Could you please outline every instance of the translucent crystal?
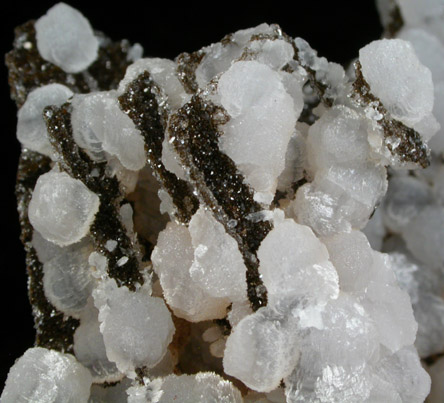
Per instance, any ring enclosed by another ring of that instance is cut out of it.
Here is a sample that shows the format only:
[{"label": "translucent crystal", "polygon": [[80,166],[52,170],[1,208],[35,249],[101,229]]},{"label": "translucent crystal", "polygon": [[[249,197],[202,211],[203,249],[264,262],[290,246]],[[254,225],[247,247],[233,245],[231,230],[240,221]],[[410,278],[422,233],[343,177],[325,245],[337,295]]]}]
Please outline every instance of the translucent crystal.
[{"label": "translucent crystal", "polygon": [[84,95],[76,95],[73,100],[73,111],[72,116],[73,136],[77,143],[88,152],[91,157],[98,161],[104,160],[104,152],[117,156],[124,167],[131,170],[139,170],[144,167],[146,160],[143,138],[131,120],[119,107],[115,93],[111,92],[101,92]]},{"label": "translucent crystal", "polygon": [[433,84],[430,70],[419,62],[411,43],[398,39],[382,39],[371,43],[360,50],[359,59],[362,65],[362,72],[373,94],[379,98],[394,118],[400,120],[407,125],[412,126],[431,114],[433,107]]},{"label": "translucent crystal", "polygon": [[236,326],[227,341],[223,361],[224,369],[226,373],[239,379],[245,384],[256,391],[270,391],[276,388],[282,379],[289,374],[297,362],[299,357],[298,341],[291,324],[281,318],[270,308],[262,308],[256,312],[242,319]]},{"label": "translucent crystal", "polygon": [[88,307],[82,314],[80,326],[76,330],[74,334],[74,352],[76,357],[81,364],[88,368],[95,382],[111,382],[120,380],[123,376],[117,369],[116,364],[108,359],[102,333],[100,331],[100,323],[98,319],[98,311],[93,305],[91,301]]},{"label": "translucent crystal", "polygon": [[100,201],[98,196],[87,188],[80,180],[71,178],[67,173],[52,171],[40,176],[35,187],[29,206],[28,212],[30,221],[34,228],[47,240],[61,246],[69,245],[79,241],[88,234],[90,227],[99,208]]},{"label": "translucent crystal", "polygon": [[163,392],[158,403],[167,403],[175,401],[179,398],[181,402],[188,403],[195,403],[209,401],[225,403],[240,403],[243,401],[240,392],[228,381],[213,373],[207,372],[202,372],[195,375],[170,375],[164,379],[161,387]]},{"label": "translucent crystal", "polygon": [[5,387],[1,396],[1,401],[6,403],[27,402],[58,402],[69,403],[86,402],[88,399],[92,382],[92,378],[87,369],[77,362],[74,356],[39,347],[35,347],[27,350],[22,357],[19,358],[9,372]]},{"label": "translucent crystal", "polygon": [[94,286],[93,279],[90,272],[90,268],[88,260],[89,255],[92,251],[91,245],[87,245],[82,248],[72,251],[63,251],[55,257],[43,264],[43,283],[45,294],[50,302],[61,311],[72,316],[77,317],[86,305]]},{"label": "translucent crystal", "polygon": [[221,97],[221,103],[230,115],[231,119],[225,126],[223,130],[224,134],[220,139],[220,147],[239,167],[246,177],[249,184],[259,193],[264,193],[265,200],[271,201],[277,185],[277,178],[284,168],[286,148],[293,132],[297,117],[294,111],[293,100],[286,91],[277,72],[266,66],[255,61],[235,63],[219,80],[218,91]]},{"label": "translucent crystal", "polygon": [[202,208],[193,216],[190,222],[189,229],[194,250],[194,259],[189,271],[192,280],[208,294],[215,297],[221,298],[226,297],[232,300],[239,300],[241,301],[246,299],[246,270],[241,253],[235,240],[227,234],[223,226],[217,222],[210,212]]},{"label": "translucent crystal", "polygon": [[444,234],[443,230],[444,222],[444,208],[440,206],[427,206],[408,224],[403,232],[403,237],[414,256],[431,267],[442,267],[444,260]]},{"label": "translucent crystal", "polygon": [[22,107],[18,110],[17,135],[18,140],[27,148],[31,150],[36,151],[48,156],[52,156],[53,154],[49,141],[45,122],[43,116],[43,111],[45,107],[53,105],[60,106],[68,100],[74,94],[71,90],[65,86],[60,84],[48,84],[48,85],[37,88],[30,93]]},{"label": "translucent crystal", "polygon": [[98,41],[93,32],[88,20],[77,10],[64,3],[59,3],[48,10],[47,14],[37,20],[35,25],[36,31],[37,46],[40,54],[45,59],[58,66],[67,72],[72,73],[76,73],[85,69],[97,58],[98,46]]},{"label": "translucent crystal", "polygon": [[362,116],[360,116],[354,111],[348,108],[341,106],[337,106],[327,112],[317,121],[310,127],[307,139],[307,157],[310,165],[315,173],[324,168],[328,168],[334,165],[353,166],[359,165],[368,158],[369,150],[369,145],[367,141],[367,133],[363,124]]},{"label": "translucent crystal", "polygon": [[153,252],[152,257],[154,268],[160,279],[164,296],[168,304],[173,310],[176,316],[195,322],[204,320],[221,318],[225,316],[229,301],[227,298],[217,298],[212,296],[196,285],[192,279],[190,274],[190,270],[194,257],[191,235],[186,227],[170,222],[167,227],[159,236],[157,245]]},{"label": "translucent crystal", "polygon": [[[328,260],[328,253],[325,247],[316,237],[310,228],[296,223],[292,220],[286,220],[274,228],[262,242],[258,254],[260,265],[259,269],[268,292],[270,305],[278,300],[286,297],[299,298],[304,298],[313,302],[324,302],[331,298],[336,298],[339,292],[337,272]],[[287,256],[284,251],[293,249],[291,256]]]},{"label": "translucent crystal", "polygon": [[125,288],[116,288],[109,279],[110,284],[104,284],[104,288],[99,287],[94,292],[95,304],[99,310],[100,331],[103,335],[107,356],[110,361],[115,362],[118,369],[123,373],[132,371],[136,368],[142,366],[153,367],[160,362],[166,352],[166,348],[171,341],[174,333],[174,327],[170,313],[162,299],[150,296],[143,288],[136,292],[132,292]]}]

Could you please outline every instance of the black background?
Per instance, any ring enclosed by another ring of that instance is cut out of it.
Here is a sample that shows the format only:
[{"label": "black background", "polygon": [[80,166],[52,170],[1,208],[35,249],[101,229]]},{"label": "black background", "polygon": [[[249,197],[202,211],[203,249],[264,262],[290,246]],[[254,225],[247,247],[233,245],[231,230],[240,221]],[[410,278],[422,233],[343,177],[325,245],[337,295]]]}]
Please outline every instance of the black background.
[{"label": "black background", "polygon": [[[219,41],[225,35],[240,29],[254,26],[263,22],[278,23],[284,31],[292,37],[299,36],[307,40],[320,55],[344,65],[357,55],[359,48],[371,41],[380,37],[382,30],[373,0],[348,1],[305,1],[295,0],[290,3],[268,1],[259,6],[253,3],[246,5],[240,2],[210,1],[203,3],[191,1],[179,2],[177,6],[168,1],[158,0],[154,2],[148,0],[144,2],[122,1],[115,5],[94,1],[72,1],[68,3],[78,9],[88,18],[95,29],[100,30],[115,40],[124,38],[143,44],[145,56],[173,58],[183,51],[191,52],[211,43]],[[2,219],[0,230],[2,234],[0,262],[0,391],[3,387],[9,367],[33,344],[34,334],[31,310],[27,300],[27,285],[24,255],[19,239],[19,230],[14,189],[16,170],[20,146],[15,137],[16,111],[14,103],[9,99],[6,67],[1,63],[0,83],[2,107],[1,111],[2,123],[0,138],[1,168],[2,172],[0,194]],[[55,2],[46,1],[16,2],[2,8],[1,27],[2,55],[11,49],[14,27],[44,14]]]}]

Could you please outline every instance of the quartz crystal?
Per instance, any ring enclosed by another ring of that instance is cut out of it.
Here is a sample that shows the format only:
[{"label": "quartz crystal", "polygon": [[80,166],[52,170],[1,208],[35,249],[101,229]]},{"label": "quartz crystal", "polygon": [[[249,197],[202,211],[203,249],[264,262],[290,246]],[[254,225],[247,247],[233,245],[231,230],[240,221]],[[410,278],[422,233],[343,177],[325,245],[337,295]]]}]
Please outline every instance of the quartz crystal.
[{"label": "quartz crystal", "polygon": [[364,46],[348,69],[319,56],[304,39],[288,37],[278,25],[263,24],[229,34],[219,42],[172,59],[142,57],[141,45],[112,41],[93,29],[85,16],[65,3],[55,4],[45,15],[18,28],[13,50],[6,55],[12,97],[18,108],[17,138],[22,146],[17,185],[18,208],[27,258],[30,295],[37,333],[35,344],[11,367],[1,398],[2,402],[74,402],[187,403],[403,402],[444,401],[444,83],[444,0],[377,0],[385,35]]}]

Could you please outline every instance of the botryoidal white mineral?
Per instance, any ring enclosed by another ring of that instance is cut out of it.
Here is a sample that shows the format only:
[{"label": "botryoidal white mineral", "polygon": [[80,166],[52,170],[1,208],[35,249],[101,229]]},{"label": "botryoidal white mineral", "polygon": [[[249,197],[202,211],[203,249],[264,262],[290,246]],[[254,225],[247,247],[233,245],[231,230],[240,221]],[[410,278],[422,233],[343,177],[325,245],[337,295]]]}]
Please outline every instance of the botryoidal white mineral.
[{"label": "botryoidal white mineral", "polygon": [[116,44],[92,29],[86,18],[67,4],[58,3],[37,21],[20,27],[13,49],[7,56],[12,96],[19,106],[17,136],[23,147],[17,187],[23,241],[28,255],[29,288],[37,327],[36,347],[30,348],[11,368],[1,398],[1,402],[257,402],[369,402],[443,402],[444,388],[444,0],[377,0],[386,36],[362,48],[356,61],[348,70],[321,57],[302,38],[291,39],[276,25],[264,24],[230,34],[219,42],[173,60],[142,58],[140,45]]}]

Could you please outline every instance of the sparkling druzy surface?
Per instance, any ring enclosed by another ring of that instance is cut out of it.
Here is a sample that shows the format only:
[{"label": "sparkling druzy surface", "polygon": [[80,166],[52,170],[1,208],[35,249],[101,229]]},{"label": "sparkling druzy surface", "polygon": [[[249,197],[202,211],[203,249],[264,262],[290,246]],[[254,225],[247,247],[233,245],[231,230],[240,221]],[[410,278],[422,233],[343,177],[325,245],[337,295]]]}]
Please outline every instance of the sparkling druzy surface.
[{"label": "sparkling druzy surface", "polygon": [[444,1],[427,1],[419,9],[414,0],[377,0],[385,35],[361,48],[358,57],[347,69],[318,55],[304,39],[287,36],[278,25],[265,23],[229,34],[217,42],[190,53],[182,53],[173,60],[143,56],[141,45],[112,41],[93,29],[82,12],[60,2],[38,19],[17,27],[14,48],[6,56],[11,94],[18,107],[17,138],[22,146],[16,191],[24,246],[27,254],[29,294],[37,332],[36,343],[11,368],[1,398],[2,402],[268,402],[418,402],[443,400],[444,308]]}]

